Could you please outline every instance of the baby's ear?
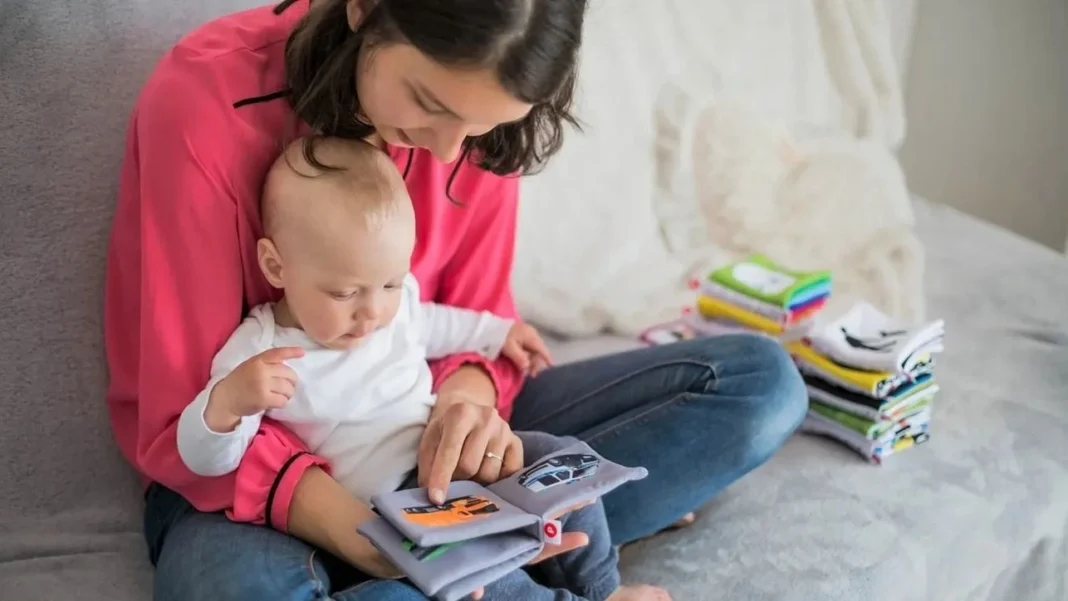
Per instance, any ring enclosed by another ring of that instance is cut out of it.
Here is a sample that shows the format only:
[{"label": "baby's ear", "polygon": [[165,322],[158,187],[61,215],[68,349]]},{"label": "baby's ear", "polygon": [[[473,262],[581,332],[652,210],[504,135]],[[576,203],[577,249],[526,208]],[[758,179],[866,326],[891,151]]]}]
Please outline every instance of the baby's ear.
[{"label": "baby's ear", "polygon": [[274,287],[280,289],[284,287],[283,282],[283,263],[275,245],[269,238],[261,238],[257,244],[258,263],[261,270],[267,281]]}]

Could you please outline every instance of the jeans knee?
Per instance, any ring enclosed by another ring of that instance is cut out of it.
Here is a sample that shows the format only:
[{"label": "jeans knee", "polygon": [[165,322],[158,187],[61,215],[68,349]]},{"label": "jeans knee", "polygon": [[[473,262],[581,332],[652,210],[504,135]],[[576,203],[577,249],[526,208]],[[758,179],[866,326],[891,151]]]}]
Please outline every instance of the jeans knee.
[{"label": "jeans knee", "polygon": [[154,582],[154,598],[158,601],[175,601],[185,599],[213,599],[219,601],[249,601],[263,599],[275,599],[281,601],[313,601],[325,598],[329,582],[315,551],[302,541],[268,528],[234,523],[221,515],[194,512],[179,523],[168,533],[157,563]]},{"label": "jeans knee", "polygon": [[764,339],[764,343],[758,345],[757,352],[763,366],[763,385],[753,392],[750,421],[751,448],[754,454],[769,456],[783,444],[797,429],[803,421],[808,410],[808,396],[805,383],[796,365],[787,351],[776,341]]},{"label": "jeans knee", "polygon": [[748,453],[758,462],[774,453],[801,424],[808,409],[808,396],[804,381],[790,355],[778,341],[763,336],[751,335],[738,335],[722,342],[730,346],[729,353],[719,352],[720,362],[716,364],[717,392],[739,400],[738,410],[743,413],[739,418],[747,440]]}]

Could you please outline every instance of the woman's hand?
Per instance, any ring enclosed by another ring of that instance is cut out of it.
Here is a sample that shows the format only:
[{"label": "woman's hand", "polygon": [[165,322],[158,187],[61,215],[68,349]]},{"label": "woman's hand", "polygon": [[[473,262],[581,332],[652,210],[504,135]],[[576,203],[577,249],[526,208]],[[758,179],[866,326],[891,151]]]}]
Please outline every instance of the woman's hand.
[{"label": "woman's hand", "polygon": [[[496,389],[484,370],[476,365],[465,365],[443,381],[438,392],[438,398],[419,448],[418,468],[420,485],[427,487],[431,502],[439,504],[445,502],[445,491],[454,476],[460,479],[475,478],[484,483],[490,483],[509,476],[523,468],[523,444],[496,410]],[[540,553],[528,563],[535,564],[555,556],[586,546],[589,542],[588,534],[581,532],[563,532],[559,544],[546,544]],[[561,515],[581,508],[581,505],[566,510],[550,519],[558,519]],[[480,599],[484,591],[480,589],[471,594],[474,599]],[[487,449],[502,459],[486,455]],[[504,447],[504,454],[492,450]]]},{"label": "woman's hand", "polygon": [[484,484],[490,484],[515,473],[523,467],[523,444],[493,405],[485,405],[456,391],[451,397],[439,396],[438,403],[421,440],[418,455],[419,484],[427,488],[430,501],[437,504],[444,503],[448,485],[453,479],[477,481]]}]

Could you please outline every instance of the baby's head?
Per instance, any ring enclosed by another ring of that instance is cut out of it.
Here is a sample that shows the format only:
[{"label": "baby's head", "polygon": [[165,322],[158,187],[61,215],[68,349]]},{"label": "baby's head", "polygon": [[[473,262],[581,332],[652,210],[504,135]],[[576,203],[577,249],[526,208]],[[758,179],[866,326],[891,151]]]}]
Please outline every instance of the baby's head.
[{"label": "baby's head", "polygon": [[364,141],[321,139],[313,146],[316,161],[339,170],[319,170],[305,159],[302,139],[288,146],[270,170],[265,181],[262,205],[264,236],[258,243],[259,265],[270,284],[285,291],[284,312],[316,342],[329,348],[346,349],[358,345],[366,336],[391,322],[399,307],[403,277],[408,273],[415,240],[415,218],[401,175],[387,155]]}]

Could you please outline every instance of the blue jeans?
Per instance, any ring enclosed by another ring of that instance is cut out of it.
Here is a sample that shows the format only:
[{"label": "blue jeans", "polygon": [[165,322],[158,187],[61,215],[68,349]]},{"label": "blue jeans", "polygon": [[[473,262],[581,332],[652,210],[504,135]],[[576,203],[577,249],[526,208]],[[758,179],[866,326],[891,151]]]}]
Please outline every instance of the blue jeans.
[{"label": "blue jeans", "polygon": [[[511,424],[515,430],[536,430],[584,439],[602,455],[624,465],[644,465],[650,472],[646,479],[624,485],[604,497],[603,504],[613,543],[621,544],[653,534],[698,507],[770,457],[802,421],[808,405],[803,382],[789,358],[777,343],[757,336],[738,335],[684,342],[609,356],[554,368],[527,382],[516,402]],[[156,571],[155,594],[156,601],[249,601],[254,600],[425,601],[425,596],[407,582],[369,580],[329,555],[294,538],[263,527],[233,523],[220,514],[199,513],[175,493],[154,485],[148,493],[144,527]],[[554,567],[549,564],[521,574],[544,581]]]},{"label": "blue jeans", "polygon": [[582,439],[603,456],[620,464],[647,467],[650,476],[617,489],[602,498],[614,543],[623,544],[652,535],[709,501],[726,487],[769,459],[802,422],[809,406],[804,382],[789,356],[777,342],[756,335],[733,335],[676,343],[568,364],[549,370],[530,380],[517,398],[510,424],[516,430],[534,430]]}]

